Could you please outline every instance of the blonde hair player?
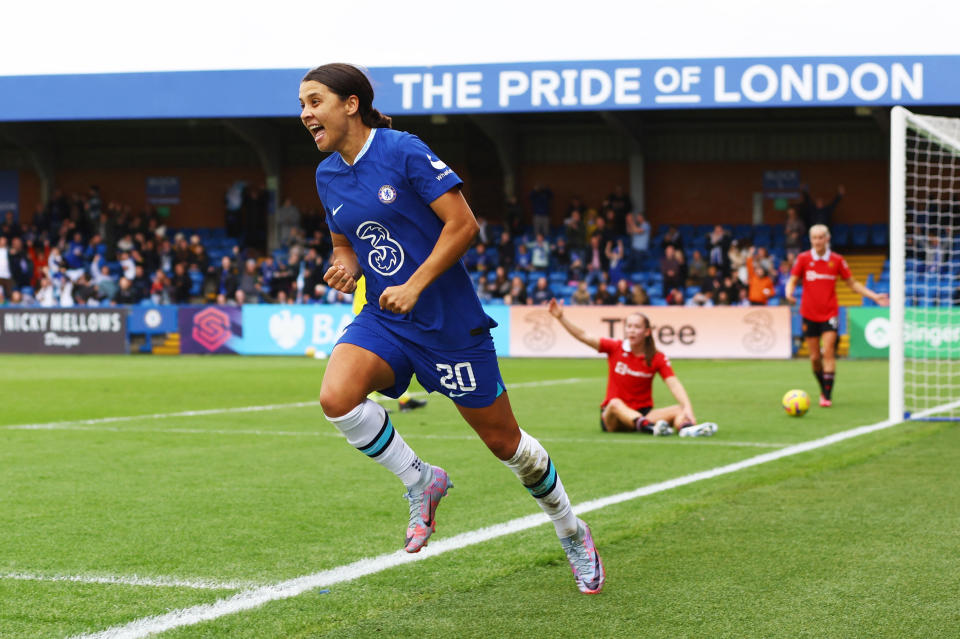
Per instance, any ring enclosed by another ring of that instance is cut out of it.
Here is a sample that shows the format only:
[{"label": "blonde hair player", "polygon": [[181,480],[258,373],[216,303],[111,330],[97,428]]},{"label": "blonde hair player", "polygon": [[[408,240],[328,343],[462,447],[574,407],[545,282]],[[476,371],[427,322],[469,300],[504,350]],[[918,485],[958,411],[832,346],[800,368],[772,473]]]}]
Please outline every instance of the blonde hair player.
[{"label": "blonde hair player", "polygon": [[[660,436],[671,435],[678,431],[681,437],[711,436],[718,431],[717,424],[711,422],[697,423],[689,396],[672,369],[669,359],[656,348],[649,318],[640,312],[632,313],[625,318],[625,339],[621,341],[590,335],[565,317],[562,303],[552,298],[548,310],[574,338],[595,350],[607,354],[609,371],[606,395],[601,407],[600,425],[602,430],[609,432],[618,431],[637,432]],[[653,379],[656,374],[660,375],[678,403],[662,408],[654,408],[652,392]]]},{"label": "blonde hair player", "polygon": [[830,231],[825,225],[817,224],[809,229],[811,249],[798,255],[785,288],[785,298],[792,304],[796,302],[795,291],[798,284],[802,283],[801,316],[804,336],[808,349],[813,371],[821,390],[819,402],[821,407],[830,407],[832,403],[832,393],[835,382],[839,307],[836,294],[836,281],[841,280],[853,291],[872,300],[882,307],[889,304],[887,294],[875,293],[855,279],[845,259],[830,249]]}]

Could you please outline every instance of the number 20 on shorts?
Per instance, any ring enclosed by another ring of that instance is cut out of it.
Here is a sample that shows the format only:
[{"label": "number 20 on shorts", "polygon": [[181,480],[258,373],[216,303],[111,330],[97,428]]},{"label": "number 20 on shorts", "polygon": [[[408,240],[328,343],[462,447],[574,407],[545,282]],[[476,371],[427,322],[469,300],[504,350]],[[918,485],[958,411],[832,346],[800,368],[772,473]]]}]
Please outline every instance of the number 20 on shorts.
[{"label": "number 20 on shorts", "polygon": [[476,390],[477,388],[475,376],[470,362],[460,362],[452,366],[447,364],[437,363],[436,367],[441,376],[439,382],[445,389],[457,391],[468,392]]}]

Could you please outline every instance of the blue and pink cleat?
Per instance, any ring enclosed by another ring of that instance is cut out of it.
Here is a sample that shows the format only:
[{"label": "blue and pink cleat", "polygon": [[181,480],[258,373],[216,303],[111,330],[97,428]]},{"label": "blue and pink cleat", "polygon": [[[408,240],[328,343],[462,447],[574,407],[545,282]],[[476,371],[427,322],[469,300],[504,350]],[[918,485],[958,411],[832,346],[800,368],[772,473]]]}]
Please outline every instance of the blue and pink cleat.
[{"label": "blue and pink cleat", "polygon": [[561,544],[566,554],[578,588],[583,594],[597,594],[602,590],[605,579],[605,570],[601,559],[596,549],[589,526],[583,521],[578,519],[578,531],[575,535],[561,539]]},{"label": "blue and pink cleat", "polygon": [[408,528],[406,532],[405,549],[407,553],[416,553],[427,544],[428,539],[436,529],[435,514],[441,499],[453,485],[445,470],[439,467],[431,467],[432,477],[424,490],[409,489],[404,496],[410,503],[410,516]]}]

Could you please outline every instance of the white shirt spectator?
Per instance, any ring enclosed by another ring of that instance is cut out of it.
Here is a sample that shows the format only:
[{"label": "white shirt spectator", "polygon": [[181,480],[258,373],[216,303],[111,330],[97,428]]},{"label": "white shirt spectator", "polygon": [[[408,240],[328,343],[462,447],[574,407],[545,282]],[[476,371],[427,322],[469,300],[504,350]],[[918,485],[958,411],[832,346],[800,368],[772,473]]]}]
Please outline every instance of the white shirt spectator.
[{"label": "white shirt spectator", "polygon": [[124,277],[132,281],[136,278],[136,263],[132,257],[128,256],[119,260],[123,273],[123,277]]},{"label": "white shirt spectator", "polygon": [[11,276],[9,257],[9,249],[5,246],[0,246],[0,279],[11,279],[12,275]]},{"label": "white shirt spectator", "polygon": [[36,294],[36,301],[39,306],[44,307],[53,307],[57,305],[57,295],[52,284],[49,280],[44,280],[43,284]]},{"label": "white shirt spectator", "polygon": [[645,219],[643,215],[638,213],[632,213],[627,216],[627,231],[631,240],[631,250],[646,253],[649,249],[651,230],[650,224]]}]

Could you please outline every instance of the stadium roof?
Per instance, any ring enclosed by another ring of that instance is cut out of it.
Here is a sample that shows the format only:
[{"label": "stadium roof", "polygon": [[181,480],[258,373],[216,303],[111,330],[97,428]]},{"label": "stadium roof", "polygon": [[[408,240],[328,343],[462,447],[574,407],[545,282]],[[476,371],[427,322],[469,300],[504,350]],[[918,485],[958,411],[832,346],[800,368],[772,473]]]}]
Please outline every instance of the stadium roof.
[{"label": "stadium roof", "polygon": [[788,4],[756,0],[679,0],[630,3],[608,0],[542,3],[493,0],[480,4],[359,0],[349,3],[263,2],[172,0],[160,4],[126,0],[92,0],[82,3],[55,0],[45,3],[14,2],[4,10],[4,34],[0,41],[0,121],[151,118],[288,116],[297,114],[296,87],[306,68],[337,59],[367,65],[376,84],[378,107],[389,114],[530,112],[592,110],[804,106],[960,105],[960,50],[954,28],[960,21],[960,2],[916,0],[905,13],[902,2],[887,0],[835,2],[804,0]]}]

